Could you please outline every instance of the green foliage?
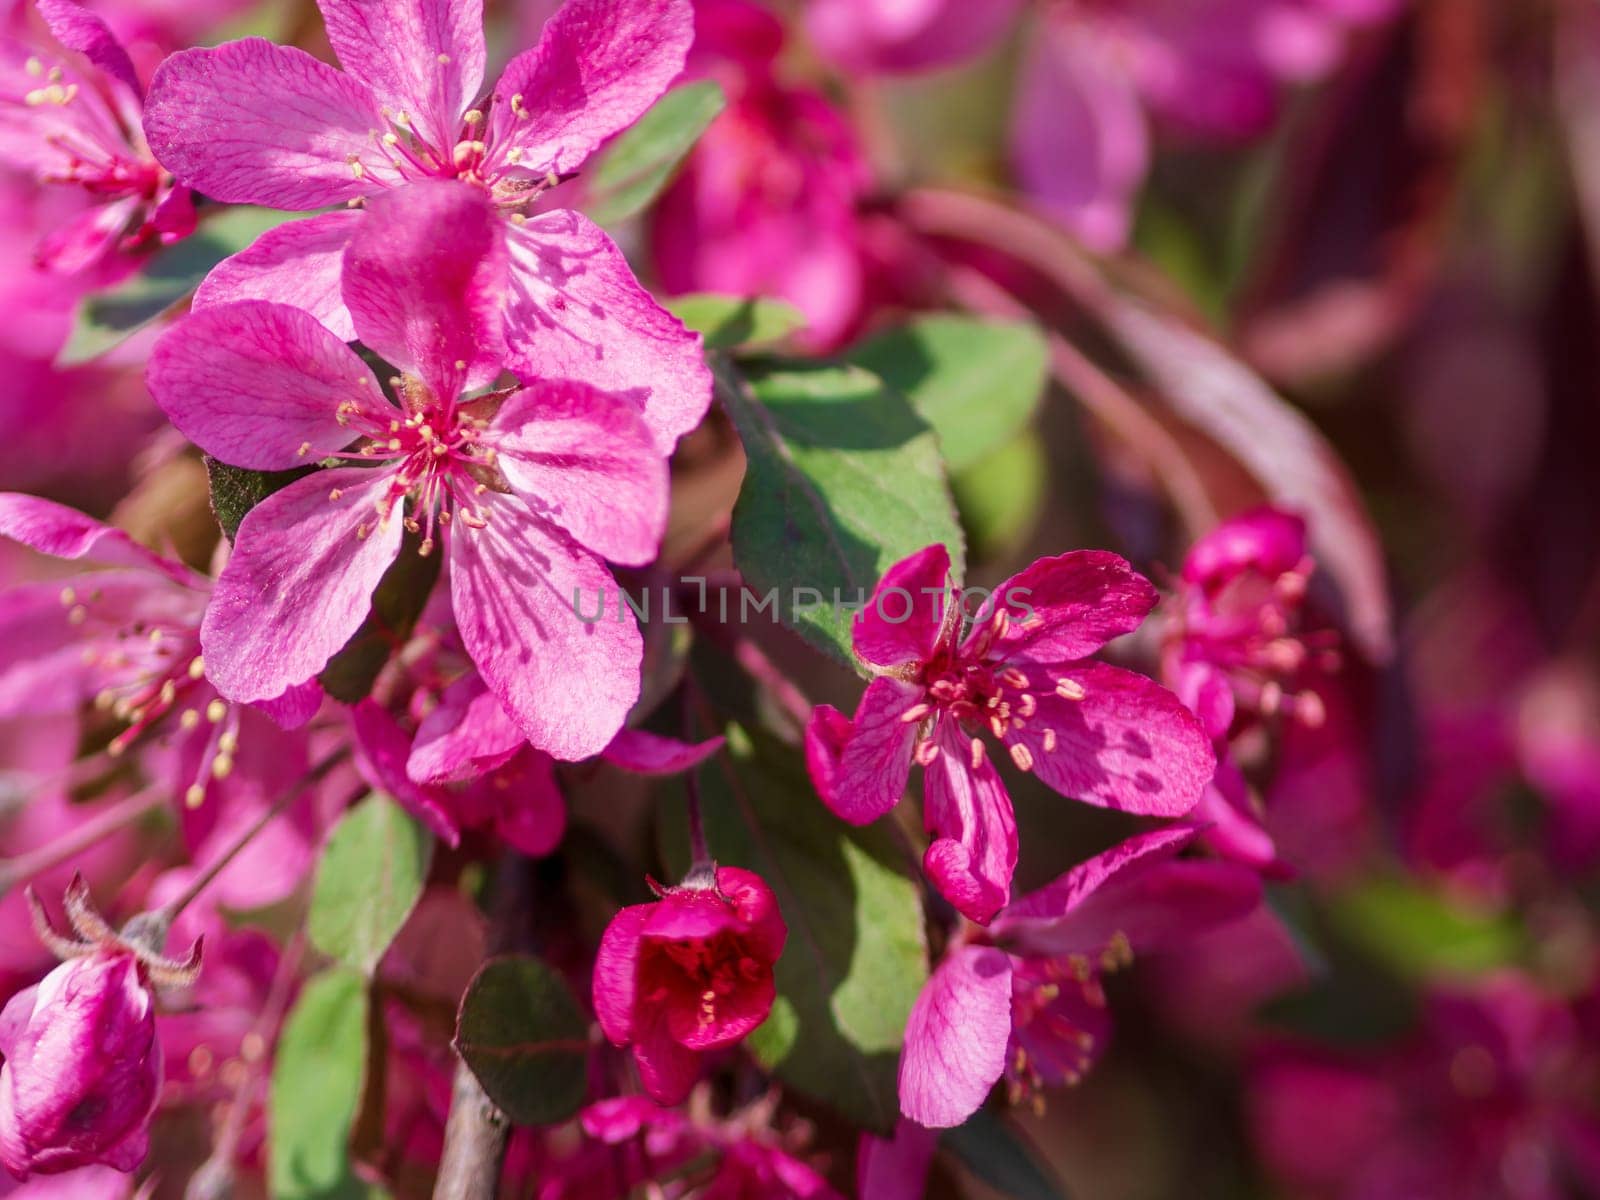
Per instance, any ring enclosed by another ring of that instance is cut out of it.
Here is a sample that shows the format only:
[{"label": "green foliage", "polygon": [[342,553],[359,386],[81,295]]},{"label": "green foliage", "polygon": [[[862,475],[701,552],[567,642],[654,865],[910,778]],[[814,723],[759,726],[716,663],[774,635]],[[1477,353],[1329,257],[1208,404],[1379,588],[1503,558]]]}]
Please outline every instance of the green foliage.
[{"label": "green foliage", "polygon": [[958,577],[964,568],[964,546],[935,437],[904,399],[871,373],[854,366],[773,363],[752,366],[741,379],[726,365],[719,370],[719,394],[742,439],[749,464],[733,517],[732,539],[736,562],[752,590],[778,589],[778,617],[816,647],[844,663],[853,663],[849,632],[852,613],[840,605],[865,602],[887,567],[934,542],[946,544]]},{"label": "green foliage", "polygon": [[311,979],[305,986],[287,1020],[276,1047],[270,1091],[269,1186],[273,1200],[369,1200],[375,1193],[354,1176],[348,1146],[361,1101],[367,1051],[368,997],[360,974],[336,967]]},{"label": "green foliage", "polygon": [[1040,331],[1030,323],[981,320],[965,316],[940,314],[922,317],[877,336],[851,350],[848,360],[875,373],[887,384],[907,397],[920,416],[937,432],[949,468],[956,472],[972,466],[1019,434],[1032,417],[1048,383],[1048,347]]},{"label": "green foliage", "polygon": [[1032,429],[1025,430],[966,469],[952,474],[951,485],[974,558],[992,561],[1010,558],[1021,552],[1032,533],[1048,495],[1049,467],[1048,452],[1041,437]]},{"label": "green foliage", "polygon": [[[773,888],[789,931],[786,947],[776,969],[777,999],[769,1019],[746,1043],[758,1060],[791,1086],[826,1103],[851,1120],[880,1133],[890,1133],[898,1116],[897,1065],[906,1019],[928,973],[919,889],[904,853],[885,823],[858,829],[838,821],[815,796],[797,752],[782,744],[732,725],[726,762],[714,761],[702,769],[702,807],[708,842],[720,862],[756,871]],[[681,866],[687,864],[686,835],[677,829],[667,857]]]},{"label": "green foliage", "polygon": [[1525,934],[1513,917],[1497,909],[1468,907],[1416,882],[1395,877],[1377,877],[1342,891],[1331,899],[1326,917],[1333,929],[1347,941],[1367,952],[1403,978],[1421,981],[1441,977],[1478,976],[1517,962],[1525,949]]},{"label": "green foliage", "polygon": [[209,456],[204,457],[208,477],[212,510],[226,538],[231,542],[235,539],[239,525],[250,510],[267,497],[307,474],[315,468],[307,467],[275,472],[266,472],[231,466]]},{"label": "green foliage", "polygon": [[731,350],[768,346],[778,343],[806,326],[806,318],[800,311],[784,301],[767,298],[748,298],[705,293],[698,293],[667,300],[666,307],[690,329],[701,334],[708,349]]},{"label": "green foliage", "polygon": [[113,287],[87,296],[79,303],[69,336],[57,359],[59,366],[80,365],[109,351],[183,302],[218,262],[250,246],[263,232],[303,215],[234,205],[203,219],[194,235],[154,253],[137,273]]},{"label": "green foliage", "polygon": [[454,1045],[495,1104],[516,1124],[539,1125],[561,1122],[575,1114],[586,1096],[589,1023],[560,976],[535,958],[520,955],[497,958],[485,964],[471,982],[461,1004]]},{"label": "green foliage", "polygon": [[421,896],[432,856],[433,837],[388,796],[374,793],[345,813],[329,837],[317,869],[308,921],[309,938],[318,949],[370,977]]},{"label": "green foliage", "polygon": [[613,224],[629,218],[646,208],[668,182],[674,170],[728,103],[720,85],[711,80],[683,84],[667,92],[634,126],[616,140],[585,175],[591,198],[588,208],[592,218],[602,224]]}]

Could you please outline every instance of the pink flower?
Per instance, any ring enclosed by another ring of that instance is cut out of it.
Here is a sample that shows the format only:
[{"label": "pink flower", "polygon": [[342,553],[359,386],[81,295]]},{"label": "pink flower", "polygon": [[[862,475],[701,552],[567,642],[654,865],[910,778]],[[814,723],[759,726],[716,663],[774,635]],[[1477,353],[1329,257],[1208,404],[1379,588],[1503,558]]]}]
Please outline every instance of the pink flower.
[{"label": "pink flower", "polygon": [[783,27],[771,13],[745,0],[702,0],[697,6],[697,38],[689,74],[717,79],[729,96],[729,108],[711,125],[655,208],[650,230],[652,255],[665,288],[674,293],[709,291],[741,296],[772,296],[792,302],[809,319],[808,343],[821,349],[840,345],[859,323],[868,286],[864,222],[859,210],[872,184],[870,171],[847,120],[822,93],[789,85],[778,77],[776,59],[783,44]]},{"label": "pink flower", "polygon": [[714,886],[685,885],[658,889],[659,902],[624,908],[612,919],[602,938],[594,970],[594,1002],[601,1027],[615,1046],[631,1046],[646,1092],[660,1104],[676,1104],[685,1097],[698,1076],[702,1054],[737,1044],[765,1020],[776,997],[772,969],[781,954],[788,933],[772,891],[758,875],[738,868],[717,868]]},{"label": "pink flower", "polygon": [[913,761],[924,767],[924,820],[933,839],[923,863],[934,884],[965,916],[984,923],[1008,902],[1018,842],[1011,803],[980,735],[985,730],[1002,743],[1014,764],[1065,796],[1137,814],[1177,818],[1191,811],[1215,769],[1214,752],[1198,723],[1170,692],[1142,676],[1089,659],[1108,642],[1137,628],[1157,602],[1156,590],[1121,558],[1106,552],[1080,551],[1040,560],[1003,583],[963,636],[961,594],[949,583],[949,553],[936,544],[891,567],[852,626],[855,654],[875,674],[852,720],[826,705],[816,708],[806,734],[807,766],[823,800],[844,820],[863,825],[889,812],[902,796]]},{"label": "pink flower", "polygon": [[373,590],[412,530],[425,556],[444,543],[454,608],[463,641],[486,681],[533,745],[565,760],[592,755],[611,741],[637,695],[641,639],[632,621],[583,622],[573,596],[616,588],[601,557],[635,565],[652,559],[665,524],[667,497],[666,462],[637,410],[625,400],[577,382],[553,382],[463,399],[499,373],[502,341],[494,268],[505,251],[489,204],[480,191],[441,181],[380,197],[345,250],[341,290],[362,342],[400,370],[392,401],[356,353],[306,312],[271,302],[245,301],[198,311],[156,345],[148,372],[151,390],[176,426],[211,455],[245,469],[282,470],[332,455],[352,464],[313,473],[265,499],[245,516],[200,631],[209,676],[223,694],[244,701],[277,694],[314,677],[362,624]]},{"label": "pink flower", "polygon": [[1274,119],[1282,85],[1324,74],[1335,60],[1348,25],[1379,16],[1394,5],[1380,0],[1358,12],[1353,5],[1305,0],[1114,0],[1091,6],[1062,3],[1049,6],[1029,36],[1014,119],[1014,155],[1023,186],[1095,250],[1119,250],[1129,234],[1132,204],[1148,167],[1150,153],[1147,111],[1205,137],[1234,139],[1259,136]]},{"label": "pink flower", "polygon": [[806,26],[816,44],[831,61],[849,70],[896,72],[929,69],[965,62],[988,51],[1008,29],[1022,7],[1021,0],[898,0],[809,0],[806,12]]},{"label": "pink flower", "polygon": [[[480,190],[500,216],[493,233],[510,282],[505,297],[508,364],[525,375],[568,378],[631,397],[663,452],[698,422],[709,404],[711,384],[698,339],[652,301],[607,235],[571,210],[529,211],[539,194],[577,170],[596,148],[647,110],[682,68],[693,21],[688,0],[570,0],[546,25],[539,44],[511,61],[488,100],[475,108],[486,59],[479,0],[389,0],[378,7],[349,0],[324,0],[328,37],[348,73],[336,70],[300,50],[253,38],[173,55],[154,77],[144,126],[157,155],[181,180],[215,200],[301,210],[360,201],[417,181],[455,179]],[[272,300],[307,308],[348,341],[360,323],[337,282],[342,250],[364,223],[359,212],[339,211],[284,225],[219,267],[197,296],[198,307],[246,299]]]},{"label": "pink flower", "polygon": [[0,40],[0,105],[8,114],[0,124],[0,162],[47,184],[82,189],[95,203],[51,233],[36,249],[41,266],[67,275],[94,268],[115,251],[131,252],[157,242],[171,243],[192,233],[196,218],[189,190],[174,187],[171,177],[149,152],[140,124],[144,92],[128,53],[99,17],[69,0],[38,0],[38,8],[61,48],[26,46],[12,40]]},{"label": "pink flower", "polygon": [[0,1050],[6,1061],[0,1069],[0,1162],[20,1179],[35,1173],[51,1174],[99,1163],[130,1172],[144,1159],[149,1147],[148,1125],[161,1089],[162,1055],[156,1032],[152,996],[135,955],[103,950],[59,965],[40,983],[13,996],[0,1013]]},{"label": "pink flower", "polygon": [[1110,849],[1001,911],[987,931],[970,930],[955,942],[918,997],[908,1021],[900,1069],[900,1105],[906,1117],[931,1128],[959,1125],[982,1104],[993,1084],[1006,1074],[1014,1103],[1046,1087],[1077,1082],[1102,1050],[1111,1027],[1098,977],[1131,961],[1133,954],[1158,950],[1243,916],[1259,903],[1260,884],[1252,872],[1229,863],[1178,860],[1174,856],[1195,837],[1194,830],[1172,829],[1141,835]]}]

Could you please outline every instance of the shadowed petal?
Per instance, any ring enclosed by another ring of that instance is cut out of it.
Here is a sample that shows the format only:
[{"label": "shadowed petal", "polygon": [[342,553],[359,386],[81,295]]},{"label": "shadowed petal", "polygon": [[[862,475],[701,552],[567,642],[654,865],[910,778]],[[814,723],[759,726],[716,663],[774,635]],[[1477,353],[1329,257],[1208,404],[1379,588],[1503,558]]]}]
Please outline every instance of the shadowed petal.
[{"label": "shadowed petal", "polygon": [[853,649],[858,658],[884,669],[930,660],[943,628],[949,596],[950,557],[945,546],[936,543],[889,567],[872,594],[871,602],[856,615],[851,628]]},{"label": "shadowed petal", "polygon": [[670,453],[678,438],[698,424],[710,404],[712,381],[704,360],[701,339],[659,306],[637,281],[622,254],[606,234],[579,213],[557,209],[507,228],[510,257],[507,333],[510,366],[527,376],[572,378],[626,397],[640,409],[661,453]]},{"label": "shadowed petal", "polygon": [[220,262],[204,279],[195,293],[192,307],[195,311],[244,300],[260,300],[289,305],[312,314],[342,342],[356,341],[355,328],[343,300],[340,283],[344,250],[363,214],[353,210],[341,210],[290,222],[267,231],[246,249]]},{"label": "shadowed petal", "polygon": [[1005,632],[994,640],[987,657],[997,661],[1024,660],[1047,664],[1068,662],[1090,656],[1115,638],[1138,629],[1159,598],[1155,587],[1117,554],[1101,551],[1076,551],[1036,561],[997,588],[994,603],[1010,616]]},{"label": "shadowed petal", "polygon": [[65,47],[83,54],[96,68],[128,89],[134,99],[142,98],[144,93],[133,64],[124,47],[100,17],[70,0],[36,0],[36,7],[46,22],[53,36]]},{"label": "shadowed petal", "polygon": [[260,301],[248,301],[195,312],[161,339],[152,352],[146,378],[152,394],[172,423],[189,439],[226,464],[260,470],[280,470],[304,466],[343,448],[353,440],[351,431],[339,419],[340,405],[350,403],[377,414],[386,407],[375,377],[357,355],[310,314],[288,306]]},{"label": "shadowed petal", "polygon": [[593,974],[593,1001],[597,1017],[605,1035],[616,1046],[626,1045],[634,1039],[634,1003],[640,938],[645,924],[655,906],[645,904],[623,908],[614,916],[604,932],[597,953]]},{"label": "shadowed petal", "polygon": [[[200,633],[207,675],[223,695],[240,701],[269,700],[316,675],[357,630],[368,613],[372,592],[399,550],[403,528],[398,518],[378,523],[375,507],[392,482],[388,471],[348,468],[316,472],[271,495],[251,509],[240,526],[231,558],[219,578]],[[332,490],[341,492],[338,501],[329,499]],[[358,527],[371,531],[359,538]]]},{"label": "shadowed petal", "polygon": [[[874,680],[864,693],[839,756],[830,790],[817,780],[823,799],[840,818],[858,825],[870,823],[893,809],[906,789],[919,723],[901,718],[924,699],[922,688],[885,676]],[[826,718],[813,717],[813,725]]]},{"label": "shadowed petal", "polygon": [[39,552],[63,559],[86,559],[110,566],[129,566],[154,571],[188,587],[203,586],[204,581],[187,567],[164,557],[140,544],[124,531],[104,524],[73,509],[39,497],[21,493],[0,493],[0,537],[10,538]]},{"label": "shadowed petal", "polygon": [[1006,1048],[1011,1034],[1012,968],[1008,955],[991,947],[963,946],[946,957],[921,991],[909,1016],[899,1072],[900,1105],[904,1115],[925,1126],[942,1129],[958,1125],[979,1108],[1004,1069]]},{"label": "shadowed petal", "polygon": [[986,754],[973,760],[971,741],[953,720],[941,720],[938,735],[939,755],[925,770],[923,819],[933,840],[924,857],[924,869],[943,896],[972,921],[987,923],[1008,901],[1018,853],[1018,839],[1011,801],[998,774]]},{"label": "shadowed petal", "polygon": [[650,776],[674,775],[689,770],[714,755],[725,744],[725,738],[718,736],[699,743],[689,743],[639,730],[622,730],[600,755],[604,760],[632,773]]},{"label": "shadowed petal", "polygon": [[340,203],[401,182],[398,173],[380,149],[374,133],[387,128],[376,97],[366,87],[302,50],[248,37],[210,49],[189,49],[168,57],[154,75],[146,105],[144,126],[147,139],[158,160],[181,182],[220,202],[259,204],[298,212]]},{"label": "shadowed petal", "polygon": [[445,689],[436,707],[421,720],[406,767],[409,777],[422,783],[465,779],[498,766],[516,753],[526,742],[526,738],[477,672],[471,672]]}]

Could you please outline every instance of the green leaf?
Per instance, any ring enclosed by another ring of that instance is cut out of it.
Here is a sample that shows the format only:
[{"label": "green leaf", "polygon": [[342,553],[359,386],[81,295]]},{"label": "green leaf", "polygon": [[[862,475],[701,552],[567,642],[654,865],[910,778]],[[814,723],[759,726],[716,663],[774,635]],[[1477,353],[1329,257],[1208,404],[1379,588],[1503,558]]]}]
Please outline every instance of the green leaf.
[{"label": "green leaf", "polygon": [[806,327],[807,321],[803,313],[785,301],[767,298],[748,298],[705,293],[676,297],[664,303],[690,330],[701,333],[708,349],[730,350],[771,345]]},{"label": "green leaf", "polygon": [[308,920],[309,938],[319,950],[370,976],[416,904],[426,880],[433,849],[433,837],[392,799],[376,792],[347,811],[330,835],[317,868]]},{"label": "green leaf", "polygon": [[271,1080],[269,1158],[270,1193],[274,1200],[362,1200],[372,1194],[352,1172],[348,1142],[361,1100],[367,1048],[368,999],[364,980],[354,972],[336,967],[313,978],[305,986],[285,1024],[276,1049]]},{"label": "green leaf", "polygon": [[765,364],[751,368],[743,379],[724,364],[717,370],[719,394],[742,439],[749,465],[733,517],[732,538],[736,561],[753,592],[775,592],[778,617],[821,650],[852,666],[849,604],[864,604],[887,567],[935,542],[947,545],[957,578],[964,570],[964,543],[934,435],[903,398],[862,368],[826,364]]},{"label": "green leaf", "polygon": [[968,468],[952,474],[951,485],[974,558],[991,561],[1011,557],[1021,552],[1033,532],[1047,496],[1050,470],[1049,455],[1043,440],[1035,430],[1027,429]]},{"label": "green leaf", "polygon": [[979,1180],[1001,1194],[1014,1200],[1064,1200],[1065,1192],[1037,1151],[1010,1122],[986,1109],[979,1109],[962,1126],[946,1131],[941,1138],[942,1144]]},{"label": "green leaf", "polygon": [[308,467],[272,472],[254,470],[227,465],[207,455],[204,460],[209,482],[212,511],[229,543],[235,539],[239,525],[250,510],[267,497],[315,469]]},{"label": "green leaf", "polygon": [[440,572],[440,554],[420,555],[421,535],[405,533],[400,554],[386,571],[373,594],[371,611],[361,627],[330,661],[318,678],[325,690],[336,699],[349,704],[357,703],[369,694],[375,679],[394,651],[408,640]]},{"label": "green leaf", "polygon": [[1379,877],[1332,896],[1326,914],[1331,927],[1351,943],[1377,958],[1400,976],[1413,980],[1482,975],[1517,961],[1526,949],[1525,935],[1512,915],[1493,907],[1471,907],[1399,877]]},{"label": "green leaf", "polygon": [[58,365],[67,366],[84,363],[104,354],[175,307],[191,293],[218,262],[248,247],[264,232],[303,214],[234,205],[203,219],[194,235],[152,254],[139,272],[109,289],[86,296],[78,305],[72,330],[57,358]]},{"label": "green leaf", "polygon": [[543,1125],[565,1121],[579,1109],[586,1094],[590,1025],[562,978],[536,958],[521,955],[496,958],[486,963],[470,983],[461,1004],[454,1046],[496,1105],[517,1125]]},{"label": "green leaf", "polygon": [[1009,441],[1028,424],[1048,383],[1048,349],[1044,338],[1035,326],[1021,322],[986,321],[956,315],[931,315],[877,336],[849,351],[848,360],[872,371],[909,399],[915,409],[937,432],[951,471],[968,468]]},{"label": "green leaf", "polygon": [[681,85],[669,91],[602,155],[597,165],[585,175],[591,194],[588,212],[597,223],[613,225],[645,209],[669,180],[676,167],[725,107],[727,99],[720,85],[710,80]]},{"label": "green leaf", "polygon": [[[754,870],[774,889],[789,934],[776,970],[777,999],[768,1019],[746,1042],[755,1057],[789,1085],[829,1105],[858,1125],[888,1134],[898,1118],[897,1063],[908,1013],[928,974],[920,893],[901,849],[885,823],[858,829],[840,822],[817,799],[797,752],[781,743],[730,725],[728,762],[716,760],[702,768],[702,813],[709,844],[720,863]],[[687,833],[673,828],[668,859],[687,864]]]}]

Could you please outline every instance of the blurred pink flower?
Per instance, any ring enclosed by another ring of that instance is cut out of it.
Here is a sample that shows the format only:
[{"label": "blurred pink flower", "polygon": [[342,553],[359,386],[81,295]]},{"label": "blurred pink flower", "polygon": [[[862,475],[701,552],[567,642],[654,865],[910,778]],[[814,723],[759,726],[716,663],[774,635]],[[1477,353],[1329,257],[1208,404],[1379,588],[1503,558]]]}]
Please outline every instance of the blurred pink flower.
[{"label": "blurred pink flower", "polygon": [[257,470],[283,470],[333,454],[353,464],[313,473],[266,498],[246,515],[200,629],[209,676],[225,695],[247,701],[278,694],[315,676],[359,628],[375,586],[399,554],[406,529],[419,533],[424,556],[445,543],[455,616],[467,649],[487,682],[534,746],[566,760],[595,754],[613,738],[637,695],[641,637],[632,621],[580,621],[573,596],[616,589],[602,557],[634,565],[651,560],[665,524],[667,464],[638,411],[624,399],[575,382],[541,383],[464,403],[461,394],[498,376],[502,355],[498,224],[480,191],[439,181],[380,197],[345,250],[341,287],[362,342],[401,371],[396,407],[355,352],[305,311],[258,300],[201,309],[162,339],[151,357],[150,388],[177,428],[225,463]]},{"label": "blurred pink flower", "polygon": [[1198,722],[1169,691],[1141,675],[1089,659],[1110,641],[1139,627],[1156,602],[1156,590],[1116,554],[1084,550],[1040,560],[1001,584],[963,637],[962,592],[951,584],[948,551],[935,544],[890,568],[851,627],[855,654],[874,674],[852,720],[825,704],[814,711],[805,736],[808,769],[821,797],[836,814],[857,825],[874,821],[898,804],[914,761],[925,769],[924,818],[933,840],[924,858],[925,870],[944,896],[972,921],[986,922],[1008,902],[1018,839],[1010,799],[979,735],[985,729],[1004,744],[1013,763],[1062,795],[1134,814],[1180,817],[1192,810],[1216,767],[1211,746]]},{"label": "blurred pink flower", "polygon": [[132,252],[181,239],[193,231],[196,217],[189,190],[173,186],[172,178],[149,152],[140,123],[144,92],[130,57],[101,18],[69,0],[38,0],[38,8],[61,48],[25,45],[10,39],[0,40],[0,104],[9,114],[0,125],[0,162],[45,184],[81,189],[94,204],[52,231],[37,247],[38,262],[53,273],[74,274],[94,269],[115,252]]},{"label": "blurred pink flower", "polygon": [[1078,1082],[1103,1049],[1111,1026],[1098,976],[1127,964],[1134,954],[1163,949],[1242,917],[1260,902],[1260,883],[1251,871],[1230,863],[1178,860],[1174,856],[1194,839],[1194,830],[1168,829],[1141,835],[1110,849],[1002,910],[986,931],[971,931],[948,951],[919,996],[908,1021],[900,1069],[900,1098],[903,1115],[927,1127],[958,1126],[980,1106],[1002,1074],[1009,1078],[1013,1103],[1049,1087]]},{"label": "blurred pink flower", "polygon": [[805,25],[816,45],[831,61],[845,69],[890,72],[930,69],[967,61],[986,52],[999,40],[1022,10],[1021,0],[808,0]]},{"label": "blurred pink flower", "polygon": [[101,950],[63,963],[38,984],[13,996],[0,1013],[0,1052],[6,1060],[0,1070],[0,1163],[21,1179],[35,1173],[52,1174],[99,1162],[129,1172],[143,1160],[149,1148],[149,1122],[158,1099],[162,1074],[162,1054],[156,1031],[152,997],[139,962],[132,953]]},{"label": "blurred pink flower", "polygon": [[655,206],[650,225],[650,249],[664,288],[673,293],[704,291],[747,297],[775,297],[793,303],[809,320],[806,343],[814,348],[836,348],[859,326],[868,286],[867,240],[860,208],[873,180],[847,118],[820,92],[791,85],[779,78],[776,60],[785,34],[774,15],[747,0],[702,0],[696,5],[697,36],[688,74],[718,80],[730,103],[697,144],[680,173]]},{"label": "blurred pink flower", "polygon": [[[302,211],[361,201],[419,181],[456,180],[480,190],[500,217],[493,234],[503,261],[507,364],[529,376],[569,378],[630,397],[664,453],[699,421],[709,405],[711,384],[699,341],[641,288],[615,244],[583,215],[562,208],[531,215],[525,209],[544,191],[576,171],[599,145],[643,114],[681,70],[692,31],[689,0],[569,0],[545,26],[539,44],[511,61],[484,106],[472,108],[483,82],[485,51],[480,0],[388,0],[376,10],[349,0],[325,0],[322,6],[330,41],[348,71],[342,73],[299,50],[253,38],[172,55],[155,74],[146,115],[146,132],[159,159],[184,182],[216,200]],[[307,309],[348,341],[357,327],[338,282],[342,250],[364,225],[359,211],[341,210],[282,225],[218,268],[198,296],[199,307],[247,299],[278,301]]]},{"label": "blurred pink flower", "polygon": [[737,1044],[767,1018],[776,995],[772,969],[782,952],[788,932],[771,888],[757,874],[738,868],[720,867],[714,881],[658,889],[658,902],[624,908],[613,917],[602,938],[593,975],[593,997],[600,1026],[615,1046],[631,1046],[645,1091],[660,1104],[676,1104],[686,1096],[699,1075],[701,1057],[708,1052]]}]

